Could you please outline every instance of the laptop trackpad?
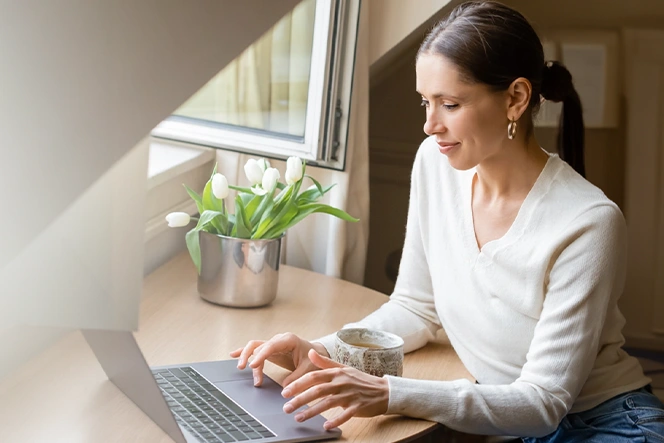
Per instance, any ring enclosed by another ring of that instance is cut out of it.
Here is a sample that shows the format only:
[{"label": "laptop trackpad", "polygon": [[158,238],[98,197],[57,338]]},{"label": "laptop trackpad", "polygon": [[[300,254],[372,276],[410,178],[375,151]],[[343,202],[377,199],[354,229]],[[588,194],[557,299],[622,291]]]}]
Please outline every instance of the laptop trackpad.
[{"label": "laptop trackpad", "polygon": [[237,368],[237,360],[220,360],[222,361],[199,362],[190,365],[210,382],[215,383],[236,380],[253,380],[253,373],[251,368],[241,370]]},{"label": "laptop trackpad", "polygon": [[[288,400],[281,396],[281,387],[272,380],[265,377],[262,387],[253,387],[253,380],[242,380],[219,383],[215,383],[227,396],[234,399],[248,412],[254,416],[269,429],[282,438],[302,440],[314,440],[334,438],[341,436],[341,431],[337,428],[331,431],[325,431],[323,427],[325,420],[324,416],[318,415],[302,423],[298,423],[294,419],[295,413],[287,414],[283,412],[283,406]],[[295,412],[303,410],[308,406],[303,406]]]},{"label": "laptop trackpad", "polygon": [[253,414],[268,415],[277,414],[284,415],[283,406],[288,400],[281,396],[282,388],[271,379],[264,377],[263,384],[259,387],[254,387],[252,379],[248,380],[238,380],[214,384],[229,397],[236,401],[249,412]]}]

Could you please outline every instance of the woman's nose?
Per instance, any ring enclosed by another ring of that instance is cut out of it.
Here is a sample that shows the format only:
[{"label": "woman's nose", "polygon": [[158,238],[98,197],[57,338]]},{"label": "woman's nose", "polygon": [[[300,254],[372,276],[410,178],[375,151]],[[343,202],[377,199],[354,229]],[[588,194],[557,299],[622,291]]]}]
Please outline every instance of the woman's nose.
[{"label": "woman's nose", "polygon": [[430,135],[434,135],[433,134],[445,132],[446,128],[441,118],[434,112],[429,112],[427,116],[423,129],[426,135]]}]

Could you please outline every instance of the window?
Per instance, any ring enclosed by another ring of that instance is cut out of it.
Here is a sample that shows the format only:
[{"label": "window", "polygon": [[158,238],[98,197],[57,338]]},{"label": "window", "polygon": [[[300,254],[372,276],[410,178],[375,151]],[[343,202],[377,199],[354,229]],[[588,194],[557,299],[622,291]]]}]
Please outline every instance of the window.
[{"label": "window", "polygon": [[236,59],[222,70],[173,114],[154,129],[152,135],[161,138],[276,158],[298,155],[310,164],[337,169],[344,169],[355,47],[359,14],[359,0],[303,0],[300,4]]}]

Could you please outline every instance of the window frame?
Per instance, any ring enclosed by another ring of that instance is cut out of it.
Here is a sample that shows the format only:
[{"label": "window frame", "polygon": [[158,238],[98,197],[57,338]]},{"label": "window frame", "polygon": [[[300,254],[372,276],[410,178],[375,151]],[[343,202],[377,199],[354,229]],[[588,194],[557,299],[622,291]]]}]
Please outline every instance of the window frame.
[{"label": "window frame", "polygon": [[[151,135],[155,138],[279,159],[284,159],[290,156],[299,156],[309,164],[344,171],[348,132],[356,46],[359,22],[360,0],[316,0],[315,20],[304,136],[301,137],[179,116],[170,116],[153,129]],[[325,52],[315,49],[323,46],[327,47]]]}]

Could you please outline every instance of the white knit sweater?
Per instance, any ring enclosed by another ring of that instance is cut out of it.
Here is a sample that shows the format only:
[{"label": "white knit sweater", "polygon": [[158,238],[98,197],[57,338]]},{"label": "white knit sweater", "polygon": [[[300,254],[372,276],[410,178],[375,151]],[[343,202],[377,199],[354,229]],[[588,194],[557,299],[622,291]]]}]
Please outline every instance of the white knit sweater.
[{"label": "white knit sweater", "polygon": [[[471,209],[471,183],[476,170],[458,171],[452,168],[431,137],[420,146],[413,169],[407,228],[398,279],[390,301],[364,319],[344,327],[363,326],[394,332],[404,338],[406,352],[423,347],[442,326],[460,359],[479,384],[465,380],[447,381],[427,381],[387,376],[390,390],[388,412],[433,420],[457,430],[490,435],[544,436],[554,431],[566,413],[584,411],[616,395],[648,384],[637,360],[622,351],[624,318],[616,305],[625,280],[625,221],[618,207],[556,155],[551,155],[506,235],[477,248]],[[318,340],[331,352],[334,346],[333,335]]]}]

